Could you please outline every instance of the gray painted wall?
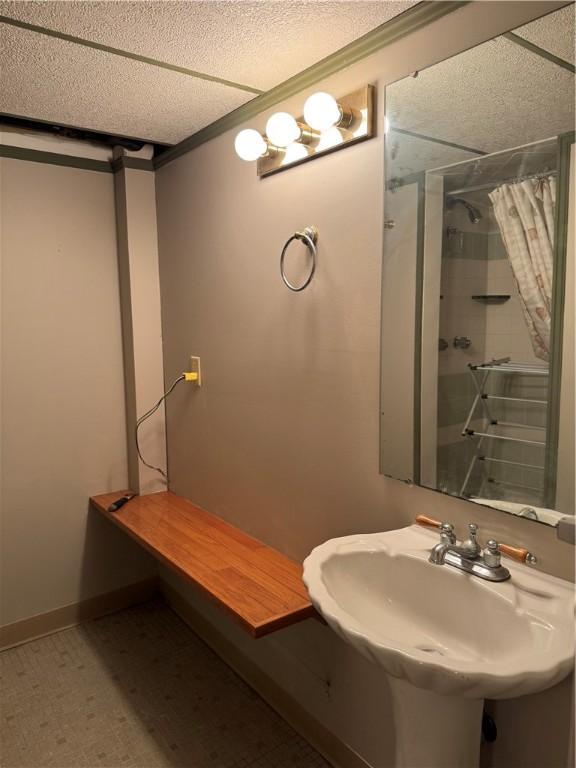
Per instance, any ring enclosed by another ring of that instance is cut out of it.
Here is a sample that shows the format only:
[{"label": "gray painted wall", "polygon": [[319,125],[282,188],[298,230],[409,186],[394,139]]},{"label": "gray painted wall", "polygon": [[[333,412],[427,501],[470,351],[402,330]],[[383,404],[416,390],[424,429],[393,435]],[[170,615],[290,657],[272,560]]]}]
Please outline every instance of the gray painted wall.
[{"label": "gray painted wall", "polygon": [[[383,197],[382,119],[385,84],[544,12],[545,4],[499,3],[492,12],[484,2],[471,4],[317,86],[339,95],[370,81],[378,84],[378,138],[260,181],[253,165],[238,160],[233,149],[234,132],[227,133],[162,168],[157,174],[157,192],[165,374],[167,382],[185,365],[190,353],[202,356],[204,385],[201,391],[176,390],[167,406],[168,458],[173,490],[299,560],[324,539],[354,532],[389,529],[410,523],[418,511],[452,520],[460,527],[474,517],[485,534],[535,549],[544,570],[570,577],[574,549],[556,541],[553,530],[385,478],[378,473],[379,354]],[[388,765],[393,747],[383,674],[365,664],[330,634],[310,622],[276,634],[269,641],[245,642],[192,592],[186,594],[211,620],[220,622],[231,639],[319,720],[374,766]],[[564,687],[557,713],[562,739],[548,740],[543,732],[540,747],[523,751],[523,733],[537,727],[538,707],[528,710],[520,700],[508,736],[517,743],[517,766],[565,765],[569,733],[569,686]],[[312,223],[319,229],[319,261],[314,283],[302,294],[291,294],[281,283],[277,263],[285,240],[296,230]],[[308,92],[277,106],[298,114]],[[494,749],[494,765],[511,768],[510,754]],[[263,114],[250,127],[263,128],[268,114]]]},{"label": "gray painted wall", "polygon": [[154,573],[148,556],[99,516],[88,512],[88,496],[127,486],[123,377],[113,187],[113,175],[17,160],[0,159],[2,243],[2,464],[1,589],[0,623],[5,625],[101,594],[147,577]]}]

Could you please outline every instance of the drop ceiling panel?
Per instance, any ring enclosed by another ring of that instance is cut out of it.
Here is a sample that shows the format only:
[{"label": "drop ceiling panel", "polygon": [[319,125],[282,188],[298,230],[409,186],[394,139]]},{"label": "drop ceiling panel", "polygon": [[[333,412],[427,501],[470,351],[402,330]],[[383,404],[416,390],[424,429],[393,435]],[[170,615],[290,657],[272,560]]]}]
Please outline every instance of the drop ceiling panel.
[{"label": "drop ceiling panel", "polygon": [[259,2],[244,0],[191,0],[187,2],[158,1],[138,2],[36,2],[0,1],[0,14],[182,66],[264,90],[280,83],[416,4],[416,0],[405,2],[375,2],[371,0],[266,0]]},{"label": "drop ceiling panel", "polygon": [[209,82],[6,25],[0,24],[0,70],[2,74],[2,87],[0,91],[0,112],[12,114],[115,134],[140,137],[153,142],[176,143],[252,98],[252,94],[222,85]]},{"label": "drop ceiling panel", "polygon": [[406,78],[387,88],[387,114],[392,126],[409,130],[483,151],[490,152],[538,140],[572,130],[574,126],[574,76],[564,69],[503,38],[498,38],[420,72],[417,78]]},{"label": "drop ceiling panel", "polygon": [[563,9],[536,20],[514,31],[515,33],[538,46],[571,63],[575,63],[575,20],[576,6],[572,4]]}]

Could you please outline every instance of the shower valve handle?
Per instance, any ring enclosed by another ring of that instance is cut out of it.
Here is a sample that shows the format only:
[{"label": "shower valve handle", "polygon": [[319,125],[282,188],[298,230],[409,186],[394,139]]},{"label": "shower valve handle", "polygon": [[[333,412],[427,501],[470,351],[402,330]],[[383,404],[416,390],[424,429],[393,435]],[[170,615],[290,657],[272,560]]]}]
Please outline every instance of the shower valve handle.
[{"label": "shower valve handle", "polygon": [[453,340],[453,344],[454,348],[459,349],[467,349],[472,345],[471,339],[465,336],[456,336]]}]

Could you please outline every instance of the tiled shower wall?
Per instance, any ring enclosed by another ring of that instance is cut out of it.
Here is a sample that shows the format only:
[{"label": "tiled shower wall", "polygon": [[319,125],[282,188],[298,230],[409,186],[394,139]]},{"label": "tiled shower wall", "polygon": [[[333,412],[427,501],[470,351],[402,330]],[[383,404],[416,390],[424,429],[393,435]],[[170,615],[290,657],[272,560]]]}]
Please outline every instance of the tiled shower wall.
[{"label": "tiled shower wall", "polygon": [[[474,451],[474,441],[460,435],[476,391],[467,365],[508,356],[519,362],[541,362],[534,356],[524,318],[516,285],[486,193],[467,196],[467,200],[480,209],[483,218],[476,225],[470,221],[464,208],[457,206],[445,213],[442,268],[440,334],[450,346],[439,354],[437,483],[440,490],[458,494]],[[478,465],[467,488],[473,494],[536,503],[534,489],[542,486],[542,471],[492,464],[488,475],[500,483],[482,484],[482,466]],[[514,376],[492,373],[488,391],[495,394],[542,399],[546,399],[546,379]],[[493,417],[542,427],[545,423],[545,406],[499,402],[496,408],[493,401],[491,405]],[[541,466],[544,450],[537,446],[491,441],[486,452],[495,457]],[[504,303],[489,304],[470,298],[482,294],[503,294],[512,297]],[[543,429],[507,431],[510,436],[543,440]],[[466,350],[453,348],[453,338],[467,335],[472,345]],[[482,411],[478,406],[471,427],[482,428]]]}]

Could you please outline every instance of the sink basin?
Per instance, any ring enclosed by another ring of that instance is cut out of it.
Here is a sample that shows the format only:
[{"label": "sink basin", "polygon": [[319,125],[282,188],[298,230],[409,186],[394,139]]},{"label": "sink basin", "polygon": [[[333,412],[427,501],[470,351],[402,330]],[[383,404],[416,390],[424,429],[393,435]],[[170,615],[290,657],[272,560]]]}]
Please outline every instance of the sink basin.
[{"label": "sink basin", "polygon": [[438,535],[416,526],[380,534],[353,536],[330,540],[315,549],[304,563],[304,579],[314,605],[336,632],[392,675],[409,680],[413,685],[442,693],[474,698],[508,698],[535,692],[553,685],[565,677],[574,666],[574,589],[566,582],[506,561],[513,577],[509,581],[497,583],[487,582],[446,565],[434,565],[427,562],[430,550],[438,540]]},{"label": "sink basin", "polygon": [[[304,579],[314,606],[342,638],[384,669],[390,677],[394,703],[415,715],[437,720],[443,707],[453,733],[454,718],[465,717],[464,701],[516,697],[548,688],[566,677],[574,667],[574,589],[572,584],[506,560],[512,579],[497,583],[485,581],[447,565],[435,565],[428,562],[429,551],[439,541],[438,534],[415,525],[400,530],[332,539],[314,549],[304,563]],[[479,746],[481,707],[471,702],[469,732],[473,734],[477,725]],[[434,763],[428,750],[421,758],[431,765],[449,765],[454,755]],[[420,764],[416,755],[397,760],[397,765]],[[452,764],[473,765],[475,759],[469,755]],[[418,698],[416,689],[425,689]]]}]

